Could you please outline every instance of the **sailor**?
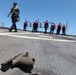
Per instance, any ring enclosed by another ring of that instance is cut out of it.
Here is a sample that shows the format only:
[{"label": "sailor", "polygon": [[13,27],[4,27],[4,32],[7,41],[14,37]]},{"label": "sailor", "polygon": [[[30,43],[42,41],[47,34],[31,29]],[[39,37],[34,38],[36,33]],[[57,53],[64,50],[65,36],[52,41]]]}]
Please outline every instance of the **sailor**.
[{"label": "sailor", "polygon": [[55,34],[60,34],[61,27],[61,23],[59,23],[57,27],[57,33]]},{"label": "sailor", "polygon": [[27,23],[27,21],[25,21],[23,26],[23,30],[26,31]]},{"label": "sailor", "polygon": [[51,26],[50,33],[52,33],[53,34],[56,26],[55,23],[52,23]]},{"label": "sailor", "polygon": [[38,22],[36,20],[33,24],[33,30],[31,31],[38,32]]},{"label": "sailor", "polygon": [[65,30],[66,32],[66,26],[64,24],[62,27],[62,35],[66,35]]},{"label": "sailor", "polygon": [[16,21],[17,23],[20,19],[19,20],[20,9],[18,7],[16,1],[15,3],[14,1],[13,6],[11,9],[10,13],[8,14],[8,18],[10,14],[11,15],[12,23],[12,25],[10,29],[9,30],[11,33],[13,28],[16,30],[13,32],[17,32]]},{"label": "sailor", "polygon": [[48,32],[47,31],[48,25],[48,21],[46,19],[46,22],[44,24],[45,32],[44,33]]}]

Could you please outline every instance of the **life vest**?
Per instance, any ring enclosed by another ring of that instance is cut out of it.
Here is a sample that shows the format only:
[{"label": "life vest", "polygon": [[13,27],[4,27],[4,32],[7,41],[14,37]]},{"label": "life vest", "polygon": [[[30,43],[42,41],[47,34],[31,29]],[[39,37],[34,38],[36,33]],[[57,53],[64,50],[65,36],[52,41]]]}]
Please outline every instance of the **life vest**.
[{"label": "life vest", "polygon": [[61,29],[61,25],[59,23],[58,28]]},{"label": "life vest", "polygon": [[48,22],[45,22],[44,26],[45,24],[45,27],[48,27]]},{"label": "life vest", "polygon": [[25,21],[24,26],[27,26],[27,23]]},{"label": "life vest", "polygon": [[34,26],[37,27],[38,27],[38,22],[34,22]]},{"label": "life vest", "polygon": [[65,30],[66,28],[66,26],[64,26],[63,25],[62,30]]},{"label": "life vest", "polygon": [[51,26],[51,28],[55,29],[55,25],[54,22]]}]

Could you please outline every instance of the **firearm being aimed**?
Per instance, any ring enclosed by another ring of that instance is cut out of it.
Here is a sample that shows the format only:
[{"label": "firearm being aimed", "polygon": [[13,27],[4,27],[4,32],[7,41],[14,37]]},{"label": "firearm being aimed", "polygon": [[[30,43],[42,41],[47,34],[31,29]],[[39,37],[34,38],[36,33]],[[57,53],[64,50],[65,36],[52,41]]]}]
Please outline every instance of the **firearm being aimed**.
[{"label": "firearm being aimed", "polygon": [[24,72],[28,73],[32,73],[31,72],[35,63],[35,59],[33,58],[29,58],[29,53],[27,52],[25,53],[21,53],[16,56],[13,58],[12,58],[5,62],[1,64],[1,71],[4,72],[5,72],[11,68],[11,69],[16,68],[18,68]]}]

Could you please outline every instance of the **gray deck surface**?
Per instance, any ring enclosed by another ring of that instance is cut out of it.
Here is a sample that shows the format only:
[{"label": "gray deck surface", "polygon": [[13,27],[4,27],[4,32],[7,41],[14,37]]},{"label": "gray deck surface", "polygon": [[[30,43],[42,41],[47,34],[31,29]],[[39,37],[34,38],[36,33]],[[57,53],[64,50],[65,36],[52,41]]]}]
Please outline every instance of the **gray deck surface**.
[{"label": "gray deck surface", "polygon": [[[12,58],[16,55],[20,53],[22,53],[28,51],[30,55],[30,57],[34,57],[36,60],[35,66],[34,64],[35,70],[37,70],[43,72],[47,72],[43,75],[57,75],[55,74],[60,75],[76,75],[76,37],[70,36],[55,35],[54,33],[54,35],[50,34],[38,33],[27,32],[18,30],[17,34],[16,32],[11,32],[11,33],[6,29],[0,29],[0,64],[11,58]],[[15,68],[14,69],[10,69],[6,72],[4,73],[0,71],[0,75],[28,75],[24,73],[19,70],[20,69]],[[1,64],[0,66],[1,68]]]}]

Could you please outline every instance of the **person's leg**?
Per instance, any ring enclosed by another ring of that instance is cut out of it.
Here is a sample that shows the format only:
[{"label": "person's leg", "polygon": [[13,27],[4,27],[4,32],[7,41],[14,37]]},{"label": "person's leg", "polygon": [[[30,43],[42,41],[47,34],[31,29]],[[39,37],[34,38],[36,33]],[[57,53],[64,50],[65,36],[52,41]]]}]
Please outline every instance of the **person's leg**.
[{"label": "person's leg", "polygon": [[58,28],[56,33],[57,35],[59,31]]},{"label": "person's leg", "polygon": [[12,25],[9,30],[11,33],[12,31],[12,30],[14,27],[14,18],[12,16],[11,20],[12,18]]},{"label": "person's leg", "polygon": [[46,27],[45,29],[45,34],[46,32]]},{"label": "person's leg", "polygon": [[54,27],[52,30],[52,35],[54,32]]},{"label": "person's leg", "polygon": [[65,30],[63,30],[63,35],[65,35]]},{"label": "person's leg", "polygon": [[17,28],[16,23],[14,23],[14,27],[15,31],[13,32],[17,32]]},{"label": "person's leg", "polygon": [[26,25],[25,27],[25,32],[26,30]]},{"label": "person's leg", "polygon": [[33,32],[35,32],[35,27],[33,27]]},{"label": "person's leg", "polygon": [[36,33],[37,31],[37,26],[36,28]]},{"label": "person's leg", "polygon": [[59,35],[60,33],[60,28],[59,30]]},{"label": "person's leg", "polygon": [[47,32],[47,26],[46,28],[46,34]]},{"label": "person's leg", "polygon": [[51,32],[53,35],[53,29],[52,27]]},{"label": "person's leg", "polygon": [[60,34],[60,30],[58,30],[58,34]]},{"label": "person's leg", "polygon": [[17,20],[17,16],[16,18],[15,16],[13,24],[15,31],[13,32],[17,32],[17,28],[16,24]]},{"label": "person's leg", "polygon": [[50,33],[51,35],[52,28],[50,29]]},{"label": "person's leg", "polygon": [[47,27],[45,27],[45,34],[47,31]]}]

